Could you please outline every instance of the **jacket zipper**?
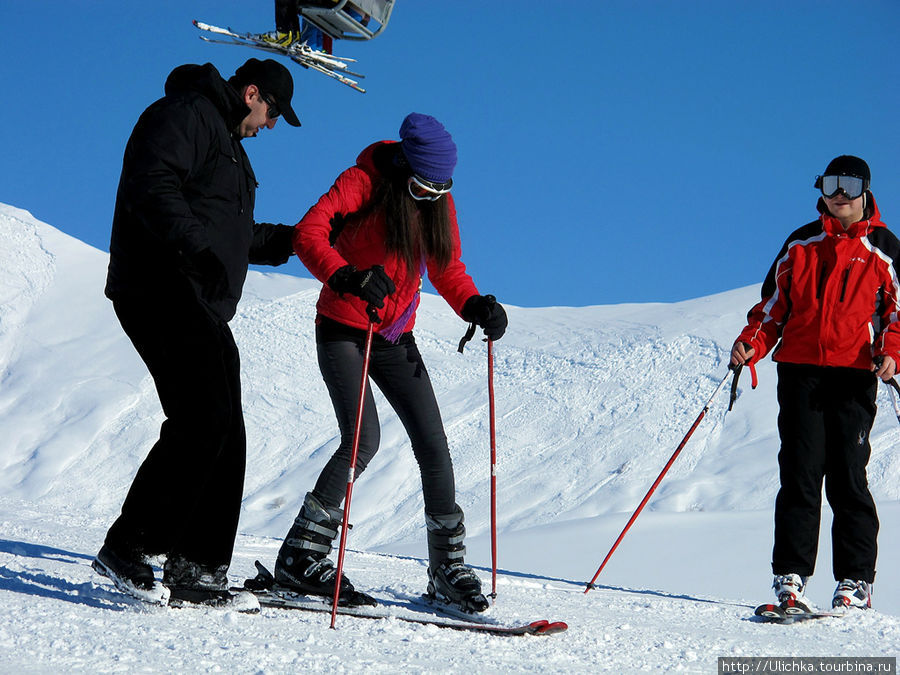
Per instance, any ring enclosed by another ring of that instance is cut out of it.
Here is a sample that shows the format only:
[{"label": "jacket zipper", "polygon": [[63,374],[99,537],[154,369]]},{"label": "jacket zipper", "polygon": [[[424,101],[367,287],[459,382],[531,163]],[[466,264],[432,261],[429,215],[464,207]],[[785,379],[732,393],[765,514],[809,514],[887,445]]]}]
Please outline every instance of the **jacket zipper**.
[{"label": "jacket zipper", "polygon": [[843,302],[844,300],[846,290],[850,271],[849,266],[844,272],[839,302]]},{"label": "jacket zipper", "polygon": [[819,300],[822,296],[824,285],[826,278],[826,263],[823,262],[820,273],[820,275],[817,286],[816,297]]}]

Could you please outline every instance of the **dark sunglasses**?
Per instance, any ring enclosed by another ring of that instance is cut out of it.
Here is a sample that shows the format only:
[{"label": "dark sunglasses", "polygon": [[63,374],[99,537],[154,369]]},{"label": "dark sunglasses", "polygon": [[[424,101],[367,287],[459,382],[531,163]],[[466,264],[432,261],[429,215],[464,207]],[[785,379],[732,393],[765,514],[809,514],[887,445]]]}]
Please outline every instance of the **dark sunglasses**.
[{"label": "dark sunglasses", "polygon": [[821,193],[828,198],[834,198],[839,192],[843,192],[850,200],[856,199],[862,195],[868,187],[867,182],[862,178],[854,176],[839,176],[828,175],[817,177],[815,187],[821,190]]},{"label": "dark sunglasses", "polygon": [[267,117],[270,119],[275,119],[280,116],[281,112],[274,99],[271,95],[260,92],[260,97],[267,105]]}]

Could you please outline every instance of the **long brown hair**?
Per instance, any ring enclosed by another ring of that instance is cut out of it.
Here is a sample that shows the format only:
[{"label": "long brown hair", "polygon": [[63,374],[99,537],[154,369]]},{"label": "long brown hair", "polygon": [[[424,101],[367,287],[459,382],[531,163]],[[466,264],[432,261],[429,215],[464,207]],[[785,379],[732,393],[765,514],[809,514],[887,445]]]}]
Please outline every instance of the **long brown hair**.
[{"label": "long brown hair", "polygon": [[418,201],[413,199],[408,190],[408,179],[411,173],[403,158],[399,144],[390,144],[377,148],[373,158],[379,174],[371,199],[363,208],[346,218],[349,227],[359,226],[369,215],[381,212],[385,220],[386,232],[385,246],[388,252],[395,254],[404,261],[410,274],[417,274],[423,253],[434,260],[441,269],[445,268],[452,259],[452,243],[448,199],[443,197],[435,201]]}]

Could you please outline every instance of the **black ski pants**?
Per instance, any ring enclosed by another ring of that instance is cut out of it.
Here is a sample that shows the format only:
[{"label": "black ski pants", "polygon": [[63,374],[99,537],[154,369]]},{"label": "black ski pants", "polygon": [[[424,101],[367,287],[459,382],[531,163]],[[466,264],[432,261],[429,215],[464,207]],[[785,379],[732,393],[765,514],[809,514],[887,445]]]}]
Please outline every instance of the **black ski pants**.
[{"label": "black ski pants", "polygon": [[228,325],[211,317],[192,297],[179,302],[115,300],[114,307],[120,323],[152,375],[166,419],[161,426],[160,435],[136,474],[118,517],[107,534],[106,543],[118,551],[136,550],[148,554],[178,555],[209,568],[230,563],[241,506],[246,454],[246,438],[242,413],[238,350]]},{"label": "black ski pants", "polygon": [[814,573],[818,542],[823,477],[826,496],[833,512],[832,533],[833,572],[835,579],[874,581],[879,523],[874,502],[868,488],[866,466],[870,456],[869,434],[874,421],[877,380],[871,372],[849,368],[834,368],[782,363],[778,365],[778,398],[780,409],[778,420],[781,448],[778,456],[781,486],[775,503],[775,538],[772,567],[775,574],[796,573],[804,577]]},{"label": "black ski pants", "polygon": [[[398,416],[410,438],[413,452],[419,467],[426,513],[451,514],[455,508],[455,482],[451,457],[438,406],[428,374],[412,334],[406,332],[395,345],[375,334],[370,357],[369,374]],[[364,357],[365,333],[344,327],[334,331],[334,322],[324,320],[317,328],[317,350],[319,366],[333,404],[341,435],[340,445],[319,476],[312,493],[328,508],[340,508],[346,492]],[[356,469],[356,477],[362,472],[377,452],[380,441],[380,424],[371,387],[367,382]]]},{"label": "black ski pants", "polygon": [[299,0],[275,0],[275,14],[276,30],[283,32],[300,32],[299,9]]}]

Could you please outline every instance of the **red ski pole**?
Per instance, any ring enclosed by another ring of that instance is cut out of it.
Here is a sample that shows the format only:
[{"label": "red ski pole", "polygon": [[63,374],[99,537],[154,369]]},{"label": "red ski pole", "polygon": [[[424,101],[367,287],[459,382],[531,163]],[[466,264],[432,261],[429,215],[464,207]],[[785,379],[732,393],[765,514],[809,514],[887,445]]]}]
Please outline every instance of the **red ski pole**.
[{"label": "red ski pole", "polygon": [[496,432],[495,417],[496,419],[493,378],[493,340],[487,340],[488,356],[488,382],[490,429],[490,477],[491,543],[492,565],[492,588],[491,597],[495,599],[497,595],[496,583],[497,577],[497,534],[496,511]]},{"label": "red ski pole", "polygon": [[616,540],[587,586],[584,594],[588,593],[595,581],[634,522],[649,500],[651,496],[662,480],[707,412],[711,403],[731,374],[731,368],[719,384],[694,422],[639,505]]},{"label": "red ski pole", "polygon": [[330,628],[334,629],[339,599],[341,581],[348,528],[350,508],[361,431],[363,410],[367,385],[370,355],[375,322],[370,311],[370,320],[368,326],[364,351],[364,356],[359,397],[347,484],[336,574],[336,578],[331,617]]}]

